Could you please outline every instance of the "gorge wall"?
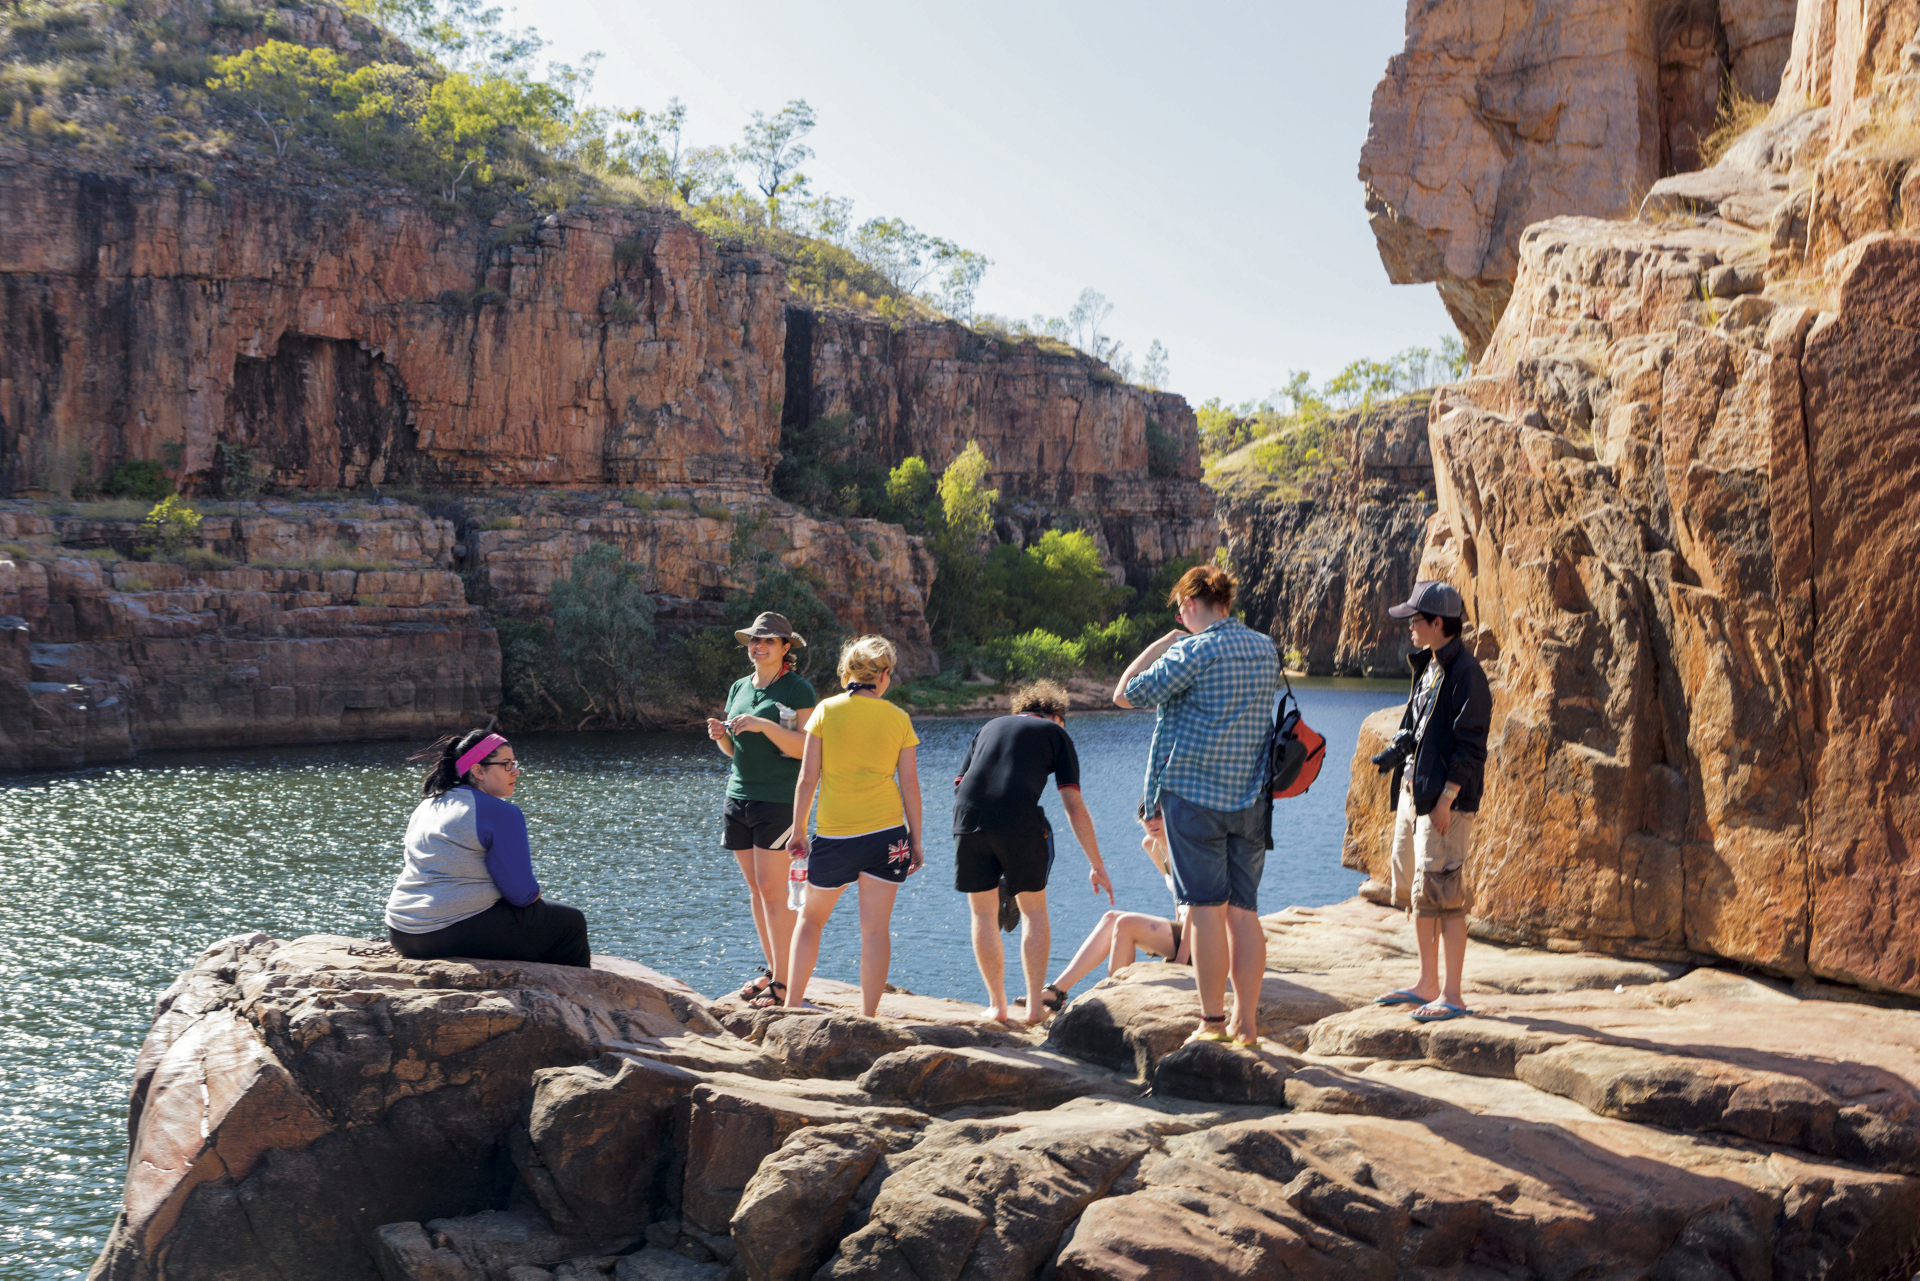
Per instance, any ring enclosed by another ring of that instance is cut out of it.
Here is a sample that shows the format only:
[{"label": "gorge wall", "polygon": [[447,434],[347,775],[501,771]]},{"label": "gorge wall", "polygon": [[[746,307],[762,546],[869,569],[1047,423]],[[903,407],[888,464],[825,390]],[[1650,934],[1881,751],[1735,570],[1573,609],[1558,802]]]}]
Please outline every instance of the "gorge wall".
[{"label": "gorge wall", "polygon": [[[1190,413],[1183,400],[1108,382],[1103,366],[980,341],[955,324],[905,326],[789,308],[783,268],[764,252],[710,239],[669,213],[588,203],[542,218],[448,216],[388,187],[261,175],[232,160],[210,166],[219,182],[139,153],[87,169],[0,132],[0,498],[101,482],[123,460],[163,460],[188,492],[233,492],[240,465],[269,492],[404,489],[440,495],[439,520],[412,506],[383,516],[414,521],[431,553],[333,549],[335,510],[284,503],[251,515],[279,527],[317,519],[290,540],[313,554],[256,556],[257,538],[208,525],[199,550],[252,562],[253,570],[134,569],[135,529],[18,504],[7,556],[21,593],[0,602],[18,640],[4,697],[26,717],[0,748],[0,766],[68,765],[164,746],[414,735],[437,718],[483,716],[498,700],[498,648],[480,607],[535,618],[574,555],[607,541],[644,567],[672,622],[713,622],[742,578],[731,545],[743,519],[784,564],[803,570],[846,629],[893,635],[909,673],[938,669],[924,617],[934,564],[917,539],[878,521],[817,519],[771,495],[784,412],[870,411],[890,461],[918,452],[940,467],[976,436],[1001,461],[1004,492],[1074,509],[1133,578],[1214,542]],[[264,653],[285,640],[346,640],[319,627],[313,591],[337,611],[378,596],[386,613],[325,617],[377,647],[406,632],[418,660],[364,663],[352,646],[305,645],[268,675],[231,676],[233,650],[194,644],[159,657],[146,640],[164,635],[251,636]],[[282,574],[330,560],[364,572],[438,575],[418,617],[378,584],[317,587]],[[1148,417],[1183,456],[1176,475],[1149,474]],[[431,678],[415,668],[456,632],[462,654]],[[295,715],[277,691],[289,680],[305,691]],[[118,585],[167,581],[154,597]],[[227,692],[189,703],[191,689]]]},{"label": "gorge wall", "polygon": [[[1474,377],[1435,396],[1429,422],[1440,507],[1421,571],[1459,585],[1478,628],[1472,642],[1494,676],[1496,741],[1470,868],[1480,929],[1494,936],[1653,955],[1715,954],[1788,974],[1920,994],[1911,930],[1920,839],[1920,659],[1913,645],[1912,567],[1920,556],[1920,439],[1911,428],[1911,386],[1920,357],[1920,247],[1899,194],[1915,161],[1892,128],[1920,107],[1914,12],[1890,12],[1822,48],[1805,27],[1835,7],[1804,4],[1789,83],[1807,84],[1821,61],[1860,77],[1825,110],[1784,102],[1713,171],[1674,179],[1660,223],[1553,218],[1523,236],[1515,294]],[[1386,799],[1370,773],[1356,771],[1347,859],[1380,875]]]},{"label": "gorge wall", "polygon": [[[1568,214],[1622,216],[1658,178],[1699,167],[1701,142],[1713,129],[1724,86],[1751,99],[1773,100],[1796,35],[1794,0],[1555,0],[1534,4],[1500,4],[1477,0],[1441,0],[1407,7],[1407,40],[1375,91],[1370,131],[1358,171],[1383,263],[1395,283],[1434,282],[1473,356],[1491,336],[1512,291],[1522,231],[1541,219]],[[1825,31],[1832,31],[1835,1],[1827,0]]]},{"label": "gorge wall", "polygon": [[[1101,365],[1077,353],[1051,353],[1034,342],[1002,343],[951,322],[900,324],[847,312],[788,310],[785,422],[801,426],[833,414],[850,415],[851,448],[875,454],[891,465],[917,454],[938,472],[974,440],[993,463],[991,481],[1020,522],[1038,529],[1059,519],[1084,524],[1137,588],[1170,560],[1209,552],[1217,538],[1208,491],[1201,486],[1196,418],[1184,398],[1129,385]],[[1156,460],[1151,440],[1161,435],[1167,455]]]},{"label": "gorge wall", "polygon": [[1426,522],[1435,509],[1424,396],[1349,415],[1333,424],[1339,465],[1308,484],[1301,498],[1276,497],[1231,484],[1216,499],[1231,569],[1240,583],[1247,624],[1272,636],[1283,655],[1295,655],[1310,675],[1404,677],[1408,644],[1405,625],[1388,617],[1387,609],[1410,596],[1424,543]]}]

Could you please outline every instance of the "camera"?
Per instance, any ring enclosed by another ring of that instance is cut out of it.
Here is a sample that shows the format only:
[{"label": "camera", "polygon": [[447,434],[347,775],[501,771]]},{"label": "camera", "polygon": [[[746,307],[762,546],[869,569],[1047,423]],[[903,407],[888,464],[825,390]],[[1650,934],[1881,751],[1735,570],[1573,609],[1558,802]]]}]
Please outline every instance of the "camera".
[{"label": "camera", "polygon": [[1402,728],[1395,736],[1386,748],[1369,758],[1371,763],[1375,765],[1382,774],[1389,773],[1400,767],[1412,754],[1417,744],[1416,738],[1412,730]]}]

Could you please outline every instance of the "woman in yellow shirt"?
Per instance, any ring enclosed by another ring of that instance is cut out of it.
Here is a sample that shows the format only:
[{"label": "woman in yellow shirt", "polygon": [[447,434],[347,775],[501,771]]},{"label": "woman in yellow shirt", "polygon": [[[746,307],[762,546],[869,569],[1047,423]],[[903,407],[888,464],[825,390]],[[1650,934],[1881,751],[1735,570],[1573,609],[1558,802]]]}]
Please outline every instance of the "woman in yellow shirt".
[{"label": "woman in yellow shirt", "polygon": [[[858,880],[861,936],[860,982],[864,1015],[875,1015],[890,965],[890,918],[899,885],[923,864],[921,802],[916,759],[917,736],[906,713],[884,700],[898,656],[892,643],[879,636],[861,636],[843,646],[838,671],[846,692],[820,702],[806,725],[801,768],[795,792],[790,856],[809,858],[804,906],[790,942],[788,1005],[801,1007],[817,959],[824,926],[844,888]],[[815,837],[807,839],[807,822],[817,789],[820,801]]]}]

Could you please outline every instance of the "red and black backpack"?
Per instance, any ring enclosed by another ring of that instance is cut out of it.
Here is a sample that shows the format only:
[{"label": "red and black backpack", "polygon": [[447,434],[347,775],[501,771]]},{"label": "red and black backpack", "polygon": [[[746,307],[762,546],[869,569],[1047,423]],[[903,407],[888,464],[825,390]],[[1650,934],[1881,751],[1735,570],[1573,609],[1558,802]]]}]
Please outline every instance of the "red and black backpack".
[{"label": "red and black backpack", "polygon": [[1283,690],[1276,693],[1272,728],[1269,744],[1270,794],[1272,799],[1284,799],[1304,795],[1318,776],[1325,759],[1325,738],[1305,723],[1301,716],[1297,699],[1288,680]]}]

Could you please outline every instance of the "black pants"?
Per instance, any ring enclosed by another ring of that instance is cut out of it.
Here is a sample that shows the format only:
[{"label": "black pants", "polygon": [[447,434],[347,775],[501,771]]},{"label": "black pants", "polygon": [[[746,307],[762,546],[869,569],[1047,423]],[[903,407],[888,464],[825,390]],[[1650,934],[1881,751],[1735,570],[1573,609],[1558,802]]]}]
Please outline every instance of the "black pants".
[{"label": "black pants", "polygon": [[390,944],[403,956],[412,959],[460,958],[531,961],[584,968],[590,966],[590,949],[584,913],[574,907],[541,899],[521,908],[509,905],[503,897],[487,910],[439,930],[418,934],[389,929]]}]

